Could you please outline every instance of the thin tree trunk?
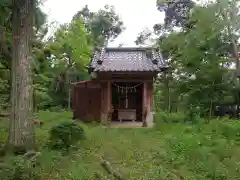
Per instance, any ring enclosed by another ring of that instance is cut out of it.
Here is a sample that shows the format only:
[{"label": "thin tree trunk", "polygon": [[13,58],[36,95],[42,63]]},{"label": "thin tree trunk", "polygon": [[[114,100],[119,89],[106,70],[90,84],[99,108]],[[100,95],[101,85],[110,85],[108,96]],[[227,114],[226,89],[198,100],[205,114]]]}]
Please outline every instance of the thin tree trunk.
[{"label": "thin tree trunk", "polygon": [[13,47],[12,70],[11,68],[12,76],[11,99],[11,110],[9,131],[8,142],[8,148],[13,148],[18,147],[25,148],[26,150],[34,148],[35,144],[34,127],[32,122],[33,118],[33,90],[32,67],[32,43],[31,43],[33,32],[33,20],[35,4],[35,0],[13,0]]},{"label": "thin tree trunk", "polygon": [[[165,105],[167,108],[167,110],[170,114],[171,110],[171,97],[169,83],[169,77],[167,77],[167,72],[165,72],[164,73],[164,84],[167,91],[167,95],[166,98],[168,99],[165,99],[166,105]],[[172,73],[170,72],[168,72],[168,73]]]},{"label": "thin tree trunk", "polygon": [[212,99],[210,102],[209,113],[209,120],[211,120],[212,116],[213,103]]},{"label": "thin tree trunk", "polygon": [[68,99],[68,108],[70,111],[71,107],[71,91],[72,91],[70,87],[69,86]]},{"label": "thin tree trunk", "polygon": [[[213,101],[211,98],[210,102],[209,113],[209,120],[211,120],[212,116],[213,105]],[[215,81],[213,81],[212,84],[212,89],[215,85]],[[213,93],[214,93],[214,92],[213,91]],[[211,95],[210,94],[210,96],[211,96]],[[213,96],[214,98],[214,95]]]}]

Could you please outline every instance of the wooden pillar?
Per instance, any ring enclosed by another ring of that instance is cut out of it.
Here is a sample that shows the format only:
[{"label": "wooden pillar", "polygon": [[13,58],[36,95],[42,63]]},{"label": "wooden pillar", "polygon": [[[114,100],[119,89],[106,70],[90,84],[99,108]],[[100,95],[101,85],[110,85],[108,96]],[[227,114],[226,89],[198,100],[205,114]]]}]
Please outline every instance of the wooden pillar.
[{"label": "wooden pillar", "polygon": [[101,122],[105,122],[104,121],[106,118],[106,89],[107,91],[106,87],[106,83],[101,83],[101,91],[102,89],[101,94]]},{"label": "wooden pillar", "polygon": [[[143,113],[144,111],[144,110],[147,105],[147,83],[145,82],[143,82],[143,96],[142,100],[143,98],[143,102],[142,106],[143,104],[142,111]],[[144,119],[143,115],[142,118],[143,119]]]},{"label": "wooden pillar", "polygon": [[111,108],[112,101],[112,97],[111,88],[112,90],[111,86],[111,82],[109,81],[108,81],[107,86],[107,112],[109,112]]},{"label": "wooden pillar", "polygon": [[152,83],[148,82],[144,82],[143,91],[143,111],[144,113],[145,107],[147,107],[147,111],[146,122],[147,126],[152,126],[153,124],[153,120],[152,105],[152,99],[153,101],[152,94]]},{"label": "wooden pillar", "polygon": [[101,122],[103,122],[107,120],[107,116],[109,111],[111,107],[112,96],[111,89],[111,83],[110,81],[108,82],[103,82],[101,85],[102,90],[101,99],[102,103],[101,101]]},{"label": "wooden pillar", "polygon": [[143,93],[144,103],[144,107],[148,106],[147,105],[147,82],[144,82],[143,89]]},{"label": "wooden pillar", "polygon": [[149,82],[148,86],[148,90],[149,104],[149,111],[152,112],[153,110],[153,82]]}]

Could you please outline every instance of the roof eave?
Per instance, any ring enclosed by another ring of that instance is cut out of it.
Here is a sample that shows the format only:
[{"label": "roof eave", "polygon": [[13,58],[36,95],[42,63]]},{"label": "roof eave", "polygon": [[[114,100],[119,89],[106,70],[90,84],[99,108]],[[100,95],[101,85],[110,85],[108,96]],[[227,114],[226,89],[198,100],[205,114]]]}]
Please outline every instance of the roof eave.
[{"label": "roof eave", "polygon": [[128,72],[139,73],[160,73],[161,72],[160,68],[159,70],[94,70],[94,72],[102,73],[106,72],[107,73],[124,73]]}]

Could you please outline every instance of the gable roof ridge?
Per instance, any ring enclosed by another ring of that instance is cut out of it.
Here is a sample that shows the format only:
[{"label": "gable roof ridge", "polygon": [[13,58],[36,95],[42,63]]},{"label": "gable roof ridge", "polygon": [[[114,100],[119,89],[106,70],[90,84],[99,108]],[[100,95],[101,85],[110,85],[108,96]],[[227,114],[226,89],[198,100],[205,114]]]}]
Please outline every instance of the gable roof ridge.
[{"label": "gable roof ridge", "polygon": [[[161,53],[157,47],[111,47],[103,46],[99,51],[95,51],[97,55],[93,57],[91,64],[94,69],[94,71],[109,72],[120,71],[124,72],[131,71],[137,71],[144,72],[142,71],[155,72],[160,72],[162,68],[165,64],[163,59],[161,59],[162,57]],[[147,52],[151,53],[150,57],[147,56]]]}]

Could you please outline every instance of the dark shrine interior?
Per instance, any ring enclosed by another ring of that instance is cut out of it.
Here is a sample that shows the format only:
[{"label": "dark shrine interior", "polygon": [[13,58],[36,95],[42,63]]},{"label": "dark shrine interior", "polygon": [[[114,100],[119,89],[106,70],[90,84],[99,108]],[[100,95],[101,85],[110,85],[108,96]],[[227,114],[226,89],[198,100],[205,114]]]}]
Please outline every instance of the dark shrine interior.
[{"label": "dark shrine interior", "polygon": [[113,82],[112,85],[112,104],[114,108],[114,111],[112,115],[112,121],[119,121],[118,116],[118,110],[121,109],[135,109],[136,111],[136,121],[142,121],[142,100],[143,88],[143,84],[138,82]]}]

